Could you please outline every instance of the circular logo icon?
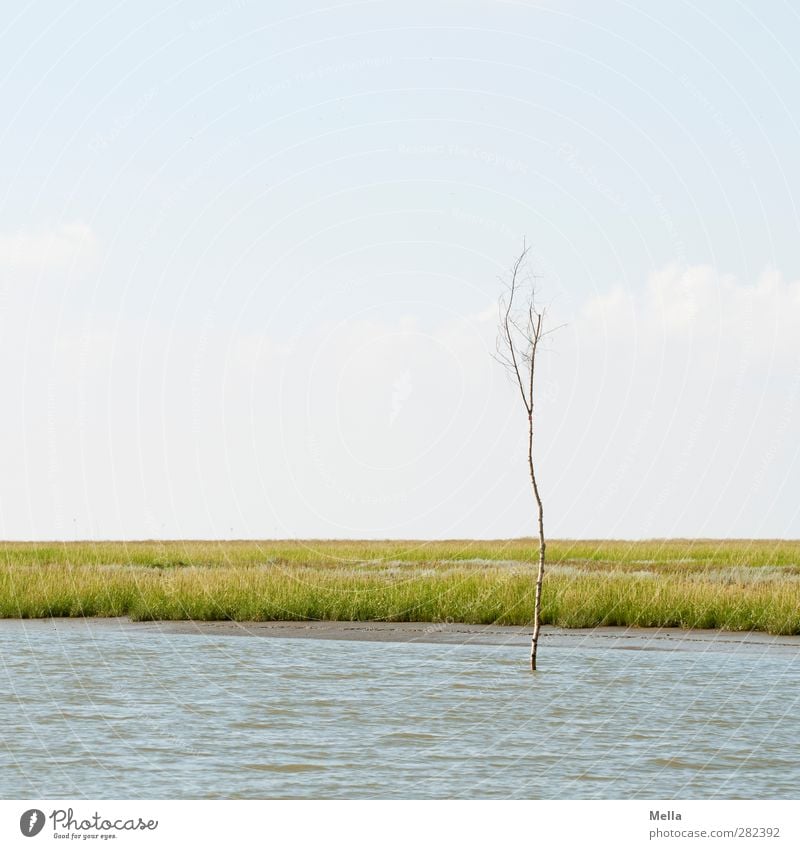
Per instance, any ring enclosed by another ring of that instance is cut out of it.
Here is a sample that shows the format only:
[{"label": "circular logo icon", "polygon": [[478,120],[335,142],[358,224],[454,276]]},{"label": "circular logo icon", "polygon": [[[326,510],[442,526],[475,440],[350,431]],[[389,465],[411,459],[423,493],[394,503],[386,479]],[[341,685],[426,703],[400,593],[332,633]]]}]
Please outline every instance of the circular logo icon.
[{"label": "circular logo icon", "polygon": [[23,813],[20,819],[20,829],[23,835],[30,837],[36,836],[43,829],[45,822],[45,815],[40,809],[29,809]]}]

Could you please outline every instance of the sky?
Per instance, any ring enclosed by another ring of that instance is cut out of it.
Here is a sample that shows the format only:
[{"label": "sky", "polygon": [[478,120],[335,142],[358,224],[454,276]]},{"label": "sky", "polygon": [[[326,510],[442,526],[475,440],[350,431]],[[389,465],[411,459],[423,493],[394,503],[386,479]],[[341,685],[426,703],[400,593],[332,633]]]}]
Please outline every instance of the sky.
[{"label": "sky", "polygon": [[800,237],[800,118],[798,114],[800,14],[789,2],[415,2],[97,2],[7,2],[0,25],[0,398],[0,539],[215,538],[496,538],[535,535],[535,513],[526,464],[526,413],[508,376],[493,359],[499,294],[525,239],[552,334],[537,363],[535,452],[548,536],[573,538],[800,537]]}]

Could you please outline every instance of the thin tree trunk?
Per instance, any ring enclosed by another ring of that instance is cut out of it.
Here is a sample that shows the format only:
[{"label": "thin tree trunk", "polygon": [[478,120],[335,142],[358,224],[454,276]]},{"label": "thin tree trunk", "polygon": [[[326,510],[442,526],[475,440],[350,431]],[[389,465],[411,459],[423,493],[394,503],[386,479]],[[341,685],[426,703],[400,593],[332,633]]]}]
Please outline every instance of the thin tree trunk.
[{"label": "thin tree trunk", "polygon": [[528,458],[529,468],[532,486],[538,509],[539,552],[538,571],[535,589],[534,620],[531,644],[530,667],[532,671],[536,671],[536,661],[539,635],[541,624],[541,600],[542,588],[545,566],[545,551],[546,547],[544,534],[543,517],[543,506],[539,492],[535,474],[533,459],[533,418],[532,411],[529,411]]},{"label": "thin tree trunk", "polygon": [[543,506],[537,483],[533,457],[534,419],[534,383],[536,357],[538,345],[544,335],[542,331],[544,311],[537,311],[534,302],[534,292],[532,287],[526,302],[518,315],[513,312],[519,272],[528,252],[528,248],[523,241],[523,251],[513,265],[507,298],[500,298],[500,321],[497,347],[498,359],[515,378],[528,418],[528,461],[531,483],[538,511],[539,552],[537,578],[535,588],[534,621],[531,643],[530,665],[531,671],[536,671],[538,642],[541,628],[541,604],[542,588],[545,569],[545,541],[543,517]]}]

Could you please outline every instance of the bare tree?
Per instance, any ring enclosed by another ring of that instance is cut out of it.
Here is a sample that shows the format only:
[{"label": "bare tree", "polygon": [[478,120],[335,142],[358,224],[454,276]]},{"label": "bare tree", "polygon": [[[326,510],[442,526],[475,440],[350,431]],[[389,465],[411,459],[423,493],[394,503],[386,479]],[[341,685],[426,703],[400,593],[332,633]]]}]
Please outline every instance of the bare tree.
[{"label": "bare tree", "polygon": [[506,291],[501,297],[496,359],[507,369],[518,387],[528,421],[527,459],[530,478],[538,513],[538,531],[539,541],[538,570],[535,588],[533,632],[531,642],[530,665],[531,671],[536,671],[537,651],[541,622],[541,599],[545,565],[546,542],[544,532],[544,511],[536,476],[534,460],[534,395],[536,358],[541,341],[550,331],[545,332],[545,310],[537,309],[535,301],[535,276],[526,272],[526,262],[529,250],[523,241],[523,250],[513,264]]}]

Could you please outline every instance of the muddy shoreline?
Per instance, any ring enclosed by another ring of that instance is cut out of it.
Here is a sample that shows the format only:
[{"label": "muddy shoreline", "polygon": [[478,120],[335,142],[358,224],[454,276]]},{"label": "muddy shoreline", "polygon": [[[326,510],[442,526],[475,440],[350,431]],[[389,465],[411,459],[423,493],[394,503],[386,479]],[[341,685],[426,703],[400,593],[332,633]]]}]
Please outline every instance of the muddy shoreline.
[{"label": "muddy shoreline", "polygon": [[[461,645],[526,646],[530,639],[530,628],[519,626],[471,625],[458,623],[314,621],[305,622],[285,621],[247,622],[180,620],[135,622],[125,618],[55,618],[51,619],[1,619],[0,629],[11,627],[38,630],[44,627],[56,632],[91,627],[94,632],[106,628],[123,633],[142,634],[311,639]],[[549,646],[662,651],[693,651],[776,650],[800,652],[800,636],[774,636],[759,632],[740,632],[667,628],[642,629],[625,627],[605,627],[590,629],[563,629],[544,626],[541,636],[542,644]]]}]

